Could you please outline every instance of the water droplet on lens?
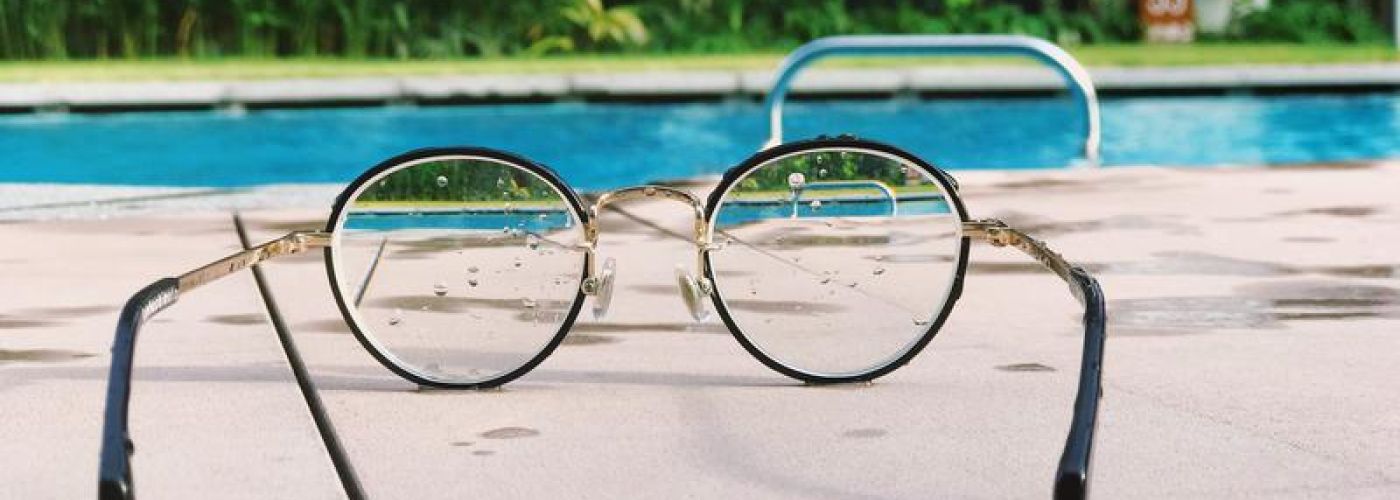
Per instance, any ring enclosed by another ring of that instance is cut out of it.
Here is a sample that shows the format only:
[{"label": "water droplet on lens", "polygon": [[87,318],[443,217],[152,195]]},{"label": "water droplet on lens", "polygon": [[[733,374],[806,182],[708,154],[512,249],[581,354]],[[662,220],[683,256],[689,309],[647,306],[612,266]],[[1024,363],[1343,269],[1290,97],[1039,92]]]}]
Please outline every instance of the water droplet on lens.
[{"label": "water droplet on lens", "polygon": [[812,211],[819,211],[822,206],[821,200],[813,200],[809,205]]},{"label": "water droplet on lens", "polygon": [[526,308],[534,308],[538,305],[535,300],[530,298],[521,298],[521,305]]},{"label": "water droplet on lens", "polygon": [[538,219],[541,221],[546,221],[548,217],[547,218],[547,214],[543,213],[542,213],[538,215]]},{"label": "water droplet on lens", "polygon": [[474,279],[469,279],[468,282],[469,286],[473,287],[477,287],[479,283],[478,280]]},{"label": "water droplet on lens", "polygon": [[790,188],[795,189],[800,189],[805,186],[805,174],[798,172],[794,172],[788,175],[787,180]]},{"label": "water droplet on lens", "polygon": [[819,154],[818,153],[815,157],[815,163],[818,165],[824,164],[826,161],[825,155]]},{"label": "water droplet on lens", "polygon": [[885,260],[883,255],[877,255],[873,257],[873,260],[877,261],[877,262]]},{"label": "water droplet on lens", "polygon": [[881,275],[885,273],[885,269],[883,268],[877,268],[871,272],[873,273],[871,274],[878,275],[876,276]]},{"label": "water droplet on lens", "polygon": [[526,246],[531,250],[538,250],[540,243],[539,237],[534,234],[528,234],[526,238]]},{"label": "water droplet on lens", "polygon": [[512,229],[507,226],[503,226],[502,230],[502,234],[503,233],[509,234],[511,230]]},{"label": "water droplet on lens", "polygon": [[400,324],[402,320],[402,310],[398,309],[394,309],[387,321],[390,326],[394,326]]},{"label": "water droplet on lens", "polygon": [[437,186],[441,188],[445,188],[448,184],[448,178],[445,176],[438,176],[436,180]]},{"label": "water droplet on lens", "polygon": [[924,326],[929,325],[930,321],[926,319],[920,319],[916,318],[914,319],[913,320],[913,324],[917,326]]},{"label": "water droplet on lens", "polygon": [[856,282],[851,282],[847,284],[848,289],[849,288],[854,288],[859,284]]},{"label": "water droplet on lens", "polygon": [[505,182],[503,178],[498,178],[496,182],[496,186],[499,188],[503,188],[505,186]]},{"label": "water droplet on lens", "polygon": [[826,177],[827,175],[827,169],[823,168],[819,169],[818,173],[819,177]]},{"label": "water droplet on lens", "polygon": [[832,281],[831,278],[827,277],[828,278],[823,278],[820,283],[823,284],[827,284],[831,282]]},{"label": "water droplet on lens", "polygon": [[442,282],[438,282],[433,285],[433,291],[436,296],[441,297],[445,296],[448,292],[448,288],[446,284]]},{"label": "water droplet on lens", "polygon": [[654,196],[656,193],[656,188],[652,186],[646,186],[644,189],[644,194],[647,196]]},{"label": "water droplet on lens", "polygon": [[514,208],[512,203],[506,203],[504,206],[504,210],[506,214],[510,214],[512,213]]},{"label": "water droplet on lens", "polygon": [[472,274],[479,272],[479,268],[476,266],[471,266],[466,270],[470,273],[474,273]]},{"label": "water droplet on lens", "polygon": [[909,171],[909,167],[907,166],[901,166],[900,170],[902,174],[907,175],[908,175]]},{"label": "water droplet on lens", "polygon": [[513,267],[518,268],[522,267],[523,263],[521,258],[518,257],[514,259],[513,263]]}]

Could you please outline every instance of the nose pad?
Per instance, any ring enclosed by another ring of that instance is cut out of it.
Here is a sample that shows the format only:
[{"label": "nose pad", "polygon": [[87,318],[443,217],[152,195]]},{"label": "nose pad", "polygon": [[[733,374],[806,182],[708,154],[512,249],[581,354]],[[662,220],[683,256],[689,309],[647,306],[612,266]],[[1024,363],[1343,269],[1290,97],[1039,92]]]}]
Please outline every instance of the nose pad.
[{"label": "nose pad", "polygon": [[599,273],[597,287],[593,297],[593,314],[595,319],[600,319],[606,316],[612,299],[616,264],[614,258],[609,257],[604,263]]},{"label": "nose pad", "polygon": [[677,264],[675,273],[680,294],[691,316],[697,321],[704,321],[709,315],[706,298],[708,294],[708,283],[702,279],[698,280],[681,266]]}]

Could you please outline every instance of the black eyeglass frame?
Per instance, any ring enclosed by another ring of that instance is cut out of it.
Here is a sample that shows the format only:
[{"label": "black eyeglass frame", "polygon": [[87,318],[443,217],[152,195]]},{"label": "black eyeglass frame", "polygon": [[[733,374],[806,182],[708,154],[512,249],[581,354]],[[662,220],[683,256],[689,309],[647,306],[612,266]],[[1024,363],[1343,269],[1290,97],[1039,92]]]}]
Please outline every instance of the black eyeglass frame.
[{"label": "black eyeglass frame", "polygon": [[[762,150],[728,171],[705,204],[703,218],[707,225],[713,218],[723,192],[748,172],[777,157],[810,149],[841,148],[871,150],[895,156],[923,169],[948,188],[945,194],[961,220],[963,234],[959,249],[960,256],[951,291],[927,332],[892,362],[868,372],[836,376],[814,374],[792,369],[765,354],[742,334],[720,296],[707,250],[702,248],[705,277],[712,285],[707,293],[731,333],[749,353],[773,370],[804,382],[823,384],[874,380],[907,363],[925,347],[942,326],[961,292],[971,238],[982,239],[996,246],[1012,246],[1028,254],[1064,280],[1085,309],[1083,319],[1085,333],[1078,384],[1070,430],[1058,465],[1054,487],[1054,498],[1084,498],[1088,492],[1094,432],[1101,393],[1101,369],[1106,338],[1104,296],[1096,280],[1081,268],[1073,266],[1043,243],[997,220],[969,220],[952,177],[942,170],[898,148],[878,142],[843,136],[793,142]],[[163,278],[136,293],[122,310],[114,341],[104,421],[98,493],[100,498],[135,498],[129,457],[134,449],[128,433],[128,411],[136,335],[143,323],[176,301],[179,294],[274,257],[323,248],[336,304],[359,342],[387,369],[406,379],[425,386],[452,389],[486,388],[501,385],[527,373],[551,354],[563,340],[581,308],[585,294],[580,289],[563,323],[546,347],[521,367],[482,383],[455,384],[423,378],[393,363],[369,340],[349,312],[348,302],[336,280],[330,236],[358,187],[383,172],[413,160],[446,155],[465,155],[496,159],[528,169],[562,193],[583,223],[589,216],[578,195],[549,168],[514,154],[485,148],[465,147],[420,149],[383,161],[350,183],[336,201],[325,232],[296,232],[246,251],[235,254],[175,278]],[[584,262],[586,276],[593,269],[591,253]]]}]

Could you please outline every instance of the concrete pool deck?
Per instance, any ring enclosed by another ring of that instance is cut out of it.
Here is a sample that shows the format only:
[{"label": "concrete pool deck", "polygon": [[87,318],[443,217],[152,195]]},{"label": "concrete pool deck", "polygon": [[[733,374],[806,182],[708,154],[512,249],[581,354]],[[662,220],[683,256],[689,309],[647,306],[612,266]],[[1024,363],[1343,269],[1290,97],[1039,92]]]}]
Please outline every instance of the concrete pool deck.
[{"label": "concrete pool deck", "polygon": [[[781,497],[804,498],[1046,497],[1070,413],[1080,346],[1075,304],[1059,281],[1017,252],[974,244],[966,291],[942,332],[914,362],[869,386],[805,387],[768,370],[745,353],[715,320],[693,325],[673,291],[671,267],[687,258],[686,244],[628,218],[607,217],[603,251],[622,262],[612,316],[601,322],[583,315],[565,345],[535,371],[497,392],[421,391],[378,366],[347,333],[333,304],[319,253],[266,265],[271,285],[367,491],[373,497]],[[1400,327],[1400,163],[1339,167],[1183,169],[1148,168],[1015,172],[956,172],[972,216],[1005,218],[1097,273],[1110,299],[1110,328],[1093,489],[1100,498],[1213,497],[1243,498],[1400,497],[1400,384],[1395,377]],[[43,207],[12,211],[0,228],[0,271],[6,290],[0,303],[0,410],[6,453],[0,455],[0,483],[7,498],[84,498],[94,493],[101,408],[115,311],[131,293],[157,277],[184,272],[238,248],[226,207],[241,206],[257,241],[324,224],[331,187],[243,193],[239,203],[211,202],[200,195],[119,201],[104,212],[62,212],[86,201],[78,193],[42,199],[33,186],[0,186],[0,194],[27,192]],[[244,272],[184,297],[142,332],[132,410],[136,481],[143,497],[336,498],[338,485],[276,342],[250,275]],[[675,206],[625,205],[628,212],[685,233],[684,211]],[[129,199],[154,194],[112,189],[101,195]]]},{"label": "concrete pool deck", "polygon": [[[617,73],[563,73],[321,78],[231,81],[0,83],[0,111],[25,112],[294,107],[340,105],[426,104],[572,100],[663,101],[709,99],[758,99],[768,92],[774,76],[772,71],[715,70],[711,71],[652,71]],[[1096,67],[1088,68],[1100,94],[1134,94],[1314,91],[1318,89],[1362,91],[1400,89],[1400,64],[1368,64],[1300,65],[1242,65],[1132,68]],[[876,96],[935,94],[985,95],[1056,92],[1064,88],[1061,78],[1047,68],[1031,66],[971,66],[966,67],[928,66],[852,69],[813,69],[793,82],[792,96]]]}]

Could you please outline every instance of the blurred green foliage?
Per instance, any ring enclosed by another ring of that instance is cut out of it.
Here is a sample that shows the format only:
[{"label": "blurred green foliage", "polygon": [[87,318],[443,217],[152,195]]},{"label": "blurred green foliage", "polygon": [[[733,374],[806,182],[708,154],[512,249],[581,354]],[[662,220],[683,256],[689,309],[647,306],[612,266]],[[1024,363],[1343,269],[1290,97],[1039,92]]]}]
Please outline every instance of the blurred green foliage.
[{"label": "blurred green foliage", "polygon": [[[839,34],[878,33],[1019,33],[1042,37],[1065,44],[1137,41],[1141,35],[1133,0],[749,0],[0,0],[0,59],[56,59],[180,57],[202,58],[237,57],[457,58],[467,56],[535,56],[565,52],[606,53],[723,53],[788,50],[815,37]],[[1257,40],[1363,42],[1382,40],[1387,36],[1371,14],[1380,0],[1277,0],[1273,9],[1249,14],[1240,21],[1230,38]]]},{"label": "blurred green foliage", "polygon": [[1272,8],[1248,13],[1241,16],[1233,33],[1233,38],[1268,41],[1316,43],[1345,42],[1384,43],[1391,37],[1376,21],[1371,13],[1370,2],[1363,0],[1285,0],[1273,2]]},{"label": "blurred green foliage", "polygon": [[563,202],[561,198],[548,183],[528,171],[492,161],[472,159],[442,160],[421,163],[395,171],[379,181],[368,186],[354,202],[401,202],[410,201],[471,202],[490,201],[535,203],[542,202]]},{"label": "blurred green foliage", "polygon": [[825,151],[795,155],[771,163],[752,172],[740,182],[734,190],[737,195],[764,193],[785,196],[790,190],[790,175],[800,173],[804,185],[823,182],[877,181],[893,188],[911,184],[930,183],[916,171],[909,171],[900,162],[880,156],[858,152]]}]

